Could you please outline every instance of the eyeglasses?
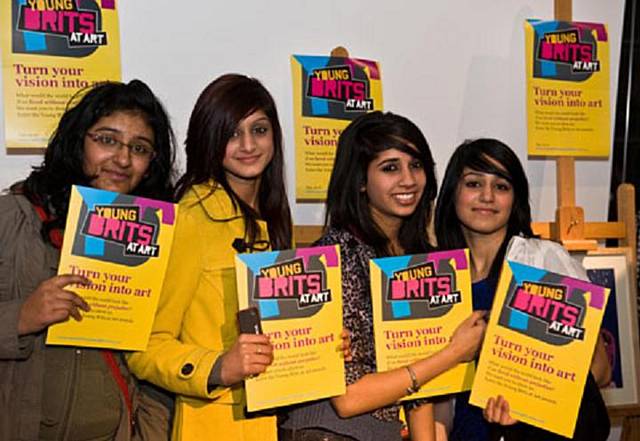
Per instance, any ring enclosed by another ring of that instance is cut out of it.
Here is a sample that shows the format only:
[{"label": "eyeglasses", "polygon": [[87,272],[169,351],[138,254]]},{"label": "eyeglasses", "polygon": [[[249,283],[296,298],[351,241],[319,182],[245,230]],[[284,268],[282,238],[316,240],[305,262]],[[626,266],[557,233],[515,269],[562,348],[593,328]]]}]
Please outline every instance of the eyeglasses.
[{"label": "eyeglasses", "polygon": [[155,155],[155,149],[149,144],[144,141],[138,140],[128,143],[123,142],[117,139],[112,135],[104,133],[92,133],[88,132],[85,134],[104,150],[115,151],[124,147],[128,148],[131,155],[141,159],[151,160]]}]

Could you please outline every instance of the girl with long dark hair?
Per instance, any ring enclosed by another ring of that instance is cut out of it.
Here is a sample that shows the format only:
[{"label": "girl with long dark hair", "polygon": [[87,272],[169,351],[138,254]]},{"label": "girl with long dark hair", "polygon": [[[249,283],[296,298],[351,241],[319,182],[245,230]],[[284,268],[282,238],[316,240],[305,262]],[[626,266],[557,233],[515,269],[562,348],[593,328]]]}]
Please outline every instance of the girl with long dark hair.
[{"label": "girl with long dark hair", "polygon": [[72,184],[171,201],[174,149],[173,134],[164,108],[149,88],[138,79],[125,84],[116,82],[100,83],[79,93],[63,114],[45,152],[44,160],[24,181],[14,184],[7,195],[0,197],[0,439],[48,440],[67,439],[100,440],[129,440],[132,436],[128,398],[137,393],[121,354],[116,353],[113,359],[127,385],[119,385],[101,350],[75,347],[44,346],[48,326],[71,319],[81,320],[81,311],[88,311],[89,305],[72,290],[75,284],[89,285],[90,281],[78,275],[56,275]]},{"label": "girl with long dark hair", "polygon": [[[482,313],[475,313],[459,326],[447,347],[429,357],[387,372],[377,372],[373,340],[372,309],[369,286],[369,260],[377,257],[430,252],[432,248],[428,239],[427,231],[437,187],[432,156],[427,141],[417,126],[404,117],[390,113],[372,112],[355,119],[340,136],[328,191],[325,233],[317,243],[321,245],[339,244],[341,250],[344,325],[352,334],[351,350],[354,360],[345,364],[347,387],[345,395],[292,407],[281,425],[281,441],[316,440],[400,440],[399,400],[439,374],[461,362],[473,358],[484,332]],[[435,437],[432,406],[422,401],[406,406],[412,440],[431,440]]]},{"label": "girl with long dark hair", "polygon": [[229,74],[218,78],[208,85],[197,100],[189,122],[186,142],[187,168],[178,185],[179,213],[172,252],[155,321],[147,351],[131,355],[129,364],[136,375],[178,394],[173,439],[276,440],[276,424],[274,415],[245,415],[243,379],[263,372],[273,359],[272,346],[265,335],[238,334],[236,315],[238,308],[233,257],[239,252],[291,248],[291,220],[284,182],[282,136],[275,104],[270,94],[258,80],[241,75]]},{"label": "girl with long dark hair", "polygon": [[[463,143],[456,149],[447,166],[435,213],[435,229],[440,249],[470,248],[473,305],[475,310],[491,310],[500,271],[505,258],[570,276],[587,280],[586,271],[559,244],[535,239],[532,231],[528,181],[519,159],[507,145],[495,139],[479,139]],[[456,398],[454,419],[450,439],[457,441],[484,441],[505,436],[507,440],[563,440],[566,439],[523,423],[507,429],[491,423],[515,423],[508,416],[508,405],[502,397],[490,400],[483,419],[483,410],[468,404],[469,393],[461,393]],[[599,346],[593,361],[582,404],[575,440],[605,440],[608,434],[609,422],[594,376],[598,382],[607,383],[610,374],[603,347]]]}]

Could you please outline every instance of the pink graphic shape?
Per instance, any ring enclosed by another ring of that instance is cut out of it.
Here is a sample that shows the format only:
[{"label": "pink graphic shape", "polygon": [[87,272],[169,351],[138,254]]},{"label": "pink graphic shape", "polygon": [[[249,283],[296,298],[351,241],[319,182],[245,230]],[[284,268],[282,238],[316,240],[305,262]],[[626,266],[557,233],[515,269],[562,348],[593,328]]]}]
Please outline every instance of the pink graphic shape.
[{"label": "pink graphic shape", "polygon": [[273,287],[272,282],[269,278],[263,277],[258,278],[258,292],[260,298],[269,298],[273,297]]},{"label": "pink graphic shape", "polygon": [[39,31],[40,29],[40,15],[38,11],[27,8],[23,8],[24,16],[24,25],[26,29],[30,30]]},{"label": "pink graphic shape", "polygon": [[604,42],[608,41],[608,36],[605,25],[600,23],[578,22],[573,22],[577,29],[581,31],[587,30],[596,32],[596,37],[597,41],[601,41]]},{"label": "pink graphic shape", "polygon": [[143,198],[135,198],[134,203],[141,208],[141,217],[144,213],[146,208],[158,209],[162,209],[162,223],[164,224],[173,225],[175,221],[175,214],[174,205],[170,203],[162,201],[155,200]]},{"label": "pink graphic shape", "polygon": [[[362,68],[366,67],[369,71],[369,75],[371,80],[380,80],[380,72],[375,62],[370,60],[349,58],[345,60],[348,66],[356,66]],[[352,70],[353,73],[353,67]]]},{"label": "pink graphic shape", "polygon": [[454,259],[456,263],[456,268],[460,270],[468,269],[468,263],[463,249],[459,249],[457,250],[451,250],[429,253],[427,261],[437,264],[442,260],[447,260]]},{"label": "pink graphic shape", "polygon": [[101,237],[104,229],[105,219],[101,217],[91,213],[89,221],[89,225],[87,231],[89,235]]},{"label": "pink graphic shape", "polygon": [[572,291],[576,289],[591,293],[589,303],[589,307],[597,309],[604,309],[605,303],[605,292],[604,288],[585,281],[580,280],[571,278],[565,278],[560,281],[560,283],[565,285]]},{"label": "pink graphic shape", "polygon": [[541,57],[544,59],[551,59],[552,57],[552,52],[553,52],[551,44],[550,44],[546,42],[541,42]]},{"label": "pink graphic shape", "polygon": [[336,252],[336,248],[332,246],[319,246],[321,247],[301,248],[296,250],[296,257],[302,258],[304,263],[305,267],[308,265],[308,261],[309,257],[323,255],[325,256],[326,263],[327,267],[334,267],[338,266],[339,259]]},{"label": "pink graphic shape", "polygon": [[525,291],[520,287],[516,292],[512,306],[517,309],[522,311],[526,311],[529,303],[530,294]]},{"label": "pink graphic shape", "polygon": [[311,95],[315,97],[322,97],[324,96],[324,92],[323,81],[319,80],[315,78],[311,78]]},{"label": "pink graphic shape", "polygon": [[391,283],[391,294],[392,300],[401,300],[405,298],[405,285],[403,281],[399,280],[392,280]]}]

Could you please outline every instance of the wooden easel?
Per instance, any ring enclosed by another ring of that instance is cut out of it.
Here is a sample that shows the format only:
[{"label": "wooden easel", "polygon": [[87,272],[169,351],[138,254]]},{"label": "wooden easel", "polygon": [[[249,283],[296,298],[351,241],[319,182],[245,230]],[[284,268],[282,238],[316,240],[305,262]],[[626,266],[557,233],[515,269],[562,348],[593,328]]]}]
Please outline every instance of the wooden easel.
[{"label": "wooden easel", "polygon": [[[536,222],[533,225],[534,232],[542,237],[557,241],[570,251],[584,251],[593,250],[599,247],[598,241],[611,238],[619,240],[618,246],[627,246],[636,251],[635,201],[634,188],[631,184],[623,184],[617,189],[618,205],[618,222],[585,222],[583,208],[576,205],[575,194],[575,157],[557,157],[556,162],[557,208],[554,223]],[[572,22],[572,0],[554,0],[554,10],[555,20]],[[637,257],[634,252],[634,264]]]},{"label": "wooden easel", "polygon": [[[599,242],[608,239],[617,239],[619,247],[628,247],[631,251],[631,278],[632,289],[636,289],[637,285],[635,270],[637,260],[635,190],[632,184],[621,184],[617,190],[617,222],[585,222],[583,209],[575,204],[575,159],[571,157],[557,157],[556,162],[557,199],[558,207],[556,211],[555,222],[539,222],[532,225],[534,232],[544,238],[552,239],[561,243],[570,251],[586,251],[593,250],[599,247]],[[611,420],[622,419],[622,431],[620,441],[640,440],[640,405],[609,409]],[[554,0],[554,15],[556,20],[572,22],[572,0]]]}]

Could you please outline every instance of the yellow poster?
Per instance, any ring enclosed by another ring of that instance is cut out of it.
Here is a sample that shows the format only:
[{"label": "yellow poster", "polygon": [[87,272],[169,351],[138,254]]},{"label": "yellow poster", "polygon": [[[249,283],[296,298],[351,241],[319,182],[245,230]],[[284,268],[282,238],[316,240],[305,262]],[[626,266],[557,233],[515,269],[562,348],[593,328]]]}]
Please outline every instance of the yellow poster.
[{"label": "yellow poster", "polygon": [[7,149],[21,149],[44,148],[59,119],[71,97],[79,90],[103,80],[120,80],[120,50],[118,16],[114,0],[0,0],[0,33],[2,52],[5,139]]},{"label": "yellow poster", "polygon": [[89,287],[73,286],[72,290],[85,299],[92,309],[84,314],[82,321],[69,320],[49,327],[46,344],[67,345],[117,349],[122,350],[145,350],[151,330],[171,248],[178,205],[165,202],[74,185],[72,191],[58,274],[78,274],[86,277],[92,282]]},{"label": "yellow poster", "polygon": [[379,63],[370,60],[323,56],[293,55],[291,61],[294,103],[293,107],[296,155],[296,201],[301,202],[321,202],[325,200],[339,135],[353,119],[365,113],[383,108],[381,77]]},{"label": "yellow poster", "polygon": [[511,416],[521,421],[572,439],[583,391],[609,293],[608,289],[583,281],[514,262],[505,261],[496,293],[471,393],[470,403],[484,408],[489,398],[501,395],[509,402]]},{"label": "yellow poster", "polygon": [[[379,258],[370,261],[371,289],[374,323],[376,363],[379,372],[407,366],[417,360],[428,357],[446,346],[458,325],[472,313],[470,271],[468,261],[468,250],[452,250],[426,254]],[[417,393],[403,398],[407,400],[454,393],[470,389],[474,373],[474,362],[460,364],[423,385]]]},{"label": "yellow poster", "polygon": [[609,46],[607,30],[605,24],[574,22],[528,20],[525,24],[528,151],[529,155],[558,156],[608,157],[611,145]]},{"label": "yellow poster", "polygon": [[236,255],[236,271],[239,305],[240,309],[257,307],[261,318],[263,332],[269,336],[274,349],[274,361],[263,374],[245,380],[248,410],[253,411],[320,399],[343,394],[345,390],[344,360],[341,349],[342,315],[342,285],[340,263],[340,251],[337,245],[290,250]]}]

